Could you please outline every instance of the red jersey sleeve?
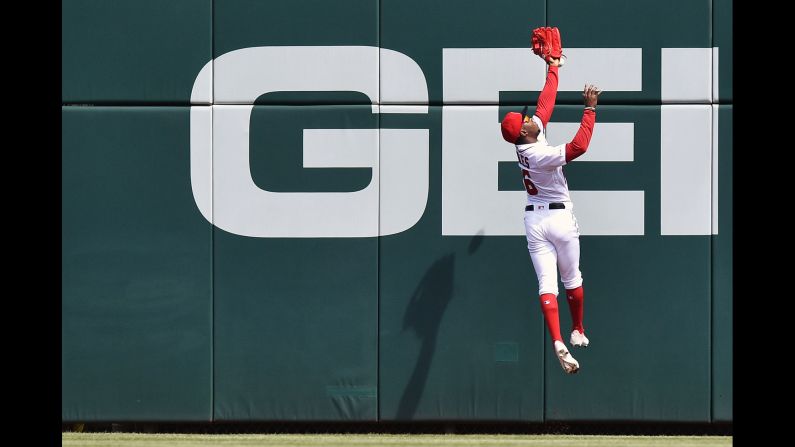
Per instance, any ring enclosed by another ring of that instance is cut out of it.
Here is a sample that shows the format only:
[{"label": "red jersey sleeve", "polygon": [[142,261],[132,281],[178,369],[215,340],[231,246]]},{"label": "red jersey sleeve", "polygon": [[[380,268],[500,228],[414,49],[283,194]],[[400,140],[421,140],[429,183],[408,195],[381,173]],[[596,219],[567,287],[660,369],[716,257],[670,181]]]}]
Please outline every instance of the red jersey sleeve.
[{"label": "red jersey sleeve", "polygon": [[555,104],[558,85],[558,67],[549,65],[545,84],[540,94],[535,114],[540,118],[545,128],[551,117]]},{"label": "red jersey sleeve", "polygon": [[588,109],[584,110],[580,126],[577,133],[571,142],[566,144],[566,161],[567,163],[577,158],[586,152],[591,139],[595,122],[595,111]]}]

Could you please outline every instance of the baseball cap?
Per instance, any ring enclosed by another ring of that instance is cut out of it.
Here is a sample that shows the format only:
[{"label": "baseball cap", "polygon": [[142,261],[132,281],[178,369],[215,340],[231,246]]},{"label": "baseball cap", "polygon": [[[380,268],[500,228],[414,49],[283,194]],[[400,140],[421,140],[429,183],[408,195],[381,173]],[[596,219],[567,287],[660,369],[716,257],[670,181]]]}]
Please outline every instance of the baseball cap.
[{"label": "baseball cap", "polygon": [[522,114],[515,112],[507,112],[501,123],[501,129],[503,137],[507,142],[514,144],[519,137],[524,119],[527,114],[528,106],[523,107]]}]

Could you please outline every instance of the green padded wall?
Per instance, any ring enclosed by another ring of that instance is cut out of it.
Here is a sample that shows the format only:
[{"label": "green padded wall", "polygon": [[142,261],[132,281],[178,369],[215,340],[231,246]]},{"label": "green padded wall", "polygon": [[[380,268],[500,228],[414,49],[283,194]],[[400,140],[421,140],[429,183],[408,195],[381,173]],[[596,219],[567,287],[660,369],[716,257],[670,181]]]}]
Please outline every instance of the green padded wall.
[{"label": "green padded wall", "polygon": [[718,233],[712,237],[712,286],[713,292],[712,315],[712,391],[713,419],[717,421],[733,421],[733,313],[732,309],[733,299],[733,188],[732,184],[733,150],[732,138],[733,116],[731,105],[715,106],[718,117],[717,123],[717,138],[718,158],[717,167],[719,188],[717,197],[718,209],[717,222],[712,223],[718,226]]},{"label": "green padded wall", "polygon": [[[216,228],[214,232],[215,362],[214,415],[217,420],[374,420],[377,416],[378,241],[374,238],[341,239],[335,238],[254,238],[241,236]],[[300,169],[302,128],[326,129],[343,128],[377,129],[379,116],[371,113],[370,106],[345,106],[255,106],[250,119],[250,150],[252,178],[260,188],[268,190],[355,191],[371,183],[370,169]],[[318,210],[306,209],[310,226],[322,227],[328,218],[317,203]],[[219,106],[214,112],[214,120],[222,120],[230,109],[242,106]]]},{"label": "green padded wall", "polygon": [[[661,2],[644,0],[632,2],[617,0],[600,1],[597,6],[591,0],[547,0],[548,13],[547,25],[556,26],[563,30],[562,40],[565,47],[582,48],[618,48],[627,47],[643,49],[643,87],[641,92],[616,92],[599,100],[606,104],[652,104],[661,102],[661,48],[712,48],[712,0]],[[561,100],[568,103],[581,104],[581,96],[575,92],[561,94]],[[705,60],[705,69],[711,69],[711,60]],[[688,71],[698,67],[691,64]]]},{"label": "green padded wall", "polygon": [[733,10],[733,4],[732,0],[713,0],[713,47],[718,47],[718,95],[713,102],[718,102],[722,104],[731,104],[733,96]]},{"label": "green padded wall", "polygon": [[192,201],[188,136],[189,118],[187,109],[167,107],[63,107],[62,120],[62,414],[63,420],[212,420],[211,395],[212,378],[211,225],[202,218]]},{"label": "green padded wall", "polygon": [[65,104],[112,104],[117,105],[140,104],[189,104],[195,76],[212,57],[212,0],[170,0],[165,2],[156,0],[62,0],[62,97]]},{"label": "green padded wall", "polygon": [[[472,1],[439,0],[430,2],[419,0],[381,0],[380,33],[380,46],[403,53],[417,62],[422,69],[427,80],[428,97],[427,103],[437,105],[451,102],[444,97],[443,76],[450,73],[443,73],[443,48],[496,48],[529,47],[531,31],[534,27],[544,26],[548,7],[543,0],[530,0],[522,2],[499,0],[486,2]],[[472,103],[464,99],[463,103]],[[506,65],[505,70],[512,69]]]}]

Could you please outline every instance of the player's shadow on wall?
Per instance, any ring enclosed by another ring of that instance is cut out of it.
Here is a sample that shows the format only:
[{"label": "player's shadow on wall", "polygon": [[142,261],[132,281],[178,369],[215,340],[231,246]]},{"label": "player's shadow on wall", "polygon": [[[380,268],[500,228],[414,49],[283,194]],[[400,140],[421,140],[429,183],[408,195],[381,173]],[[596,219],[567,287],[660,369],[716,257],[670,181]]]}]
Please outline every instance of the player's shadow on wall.
[{"label": "player's shadow on wall", "polygon": [[[411,298],[404,315],[402,330],[412,330],[422,342],[420,353],[408,383],[400,400],[396,416],[398,420],[411,420],[416,411],[424,391],[431,363],[436,346],[439,327],[445,311],[453,295],[455,255],[451,252],[435,261],[420,281]],[[472,238],[468,247],[468,253],[473,254],[479,247],[483,240],[483,236],[479,234]]]}]

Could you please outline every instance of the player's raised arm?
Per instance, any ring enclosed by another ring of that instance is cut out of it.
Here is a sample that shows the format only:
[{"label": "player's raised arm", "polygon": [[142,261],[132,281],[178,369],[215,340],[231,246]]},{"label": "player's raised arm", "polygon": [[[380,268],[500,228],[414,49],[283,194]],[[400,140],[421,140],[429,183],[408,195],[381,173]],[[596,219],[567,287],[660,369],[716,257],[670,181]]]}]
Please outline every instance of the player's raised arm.
[{"label": "player's raised arm", "polygon": [[535,113],[541,120],[545,129],[551,117],[555,104],[558,86],[558,69],[560,61],[558,57],[550,60],[546,80],[544,86],[539,96],[538,103]]},{"label": "player's raised arm", "polygon": [[577,133],[571,142],[566,144],[566,163],[572,161],[586,152],[591,139],[595,122],[595,113],[598,97],[602,92],[593,85],[586,85],[583,92],[583,95],[585,107],[580,126]]},{"label": "player's raised arm", "polygon": [[563,65],[562,57],[565,57],[562,52],[562,41],[558,27],[540,27],[533,30],[531,39],[533,52],[541,57],[549,66],[544,86],[538,100],[538,104],[535,113],[541,121],[545,128],[550,119],[554,108],[558,86],[558,67]]}]

